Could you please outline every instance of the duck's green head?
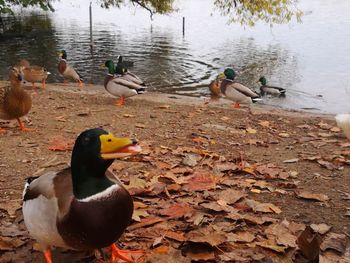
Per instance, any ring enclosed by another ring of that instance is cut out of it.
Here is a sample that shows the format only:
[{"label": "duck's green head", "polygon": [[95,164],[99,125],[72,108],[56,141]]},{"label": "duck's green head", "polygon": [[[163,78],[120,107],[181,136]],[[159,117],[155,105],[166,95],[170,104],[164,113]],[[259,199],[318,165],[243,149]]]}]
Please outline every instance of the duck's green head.
[{"label": "duck's green head", "polygon": [[259,81],[262,85],[266,85],[267,83],[267,81],[265,77],[263,76],[259,78],[258,83]]},{"label": "duck's green head", "polygon": [[58,52],[59,58],[66,59],[67,59],[67,54],[65,50],[61,50],[63,51]]},{"label": "duck's green head", "polygon": [[76,140],[73,149],[71,163],[73,186],[74,195],[78,198],[81,199],[102,191],[107,188],[112,184],[105,175],[107,169],[112,163],[114,159],[121,158],[136,154],[140,152],[141,148],[135,139],[123,138],[118,138],[104,130],[100,128],[96,128],[87,130],[81,133]]},{"label": "duck's green head", "polygon": [[227,79],[234,80],[236,76],[236,75],[235,71],[231,68],[226,68],[224,72],[224,76],[225,75]]},{"label": "duck's green head", "polygon": [[115,66],[113,61],[111,60],[107,60],[104,65],[100,65],[103,67],[104,67],[108,68],[108,72],[111,74],[114,74],[115,72]]}]

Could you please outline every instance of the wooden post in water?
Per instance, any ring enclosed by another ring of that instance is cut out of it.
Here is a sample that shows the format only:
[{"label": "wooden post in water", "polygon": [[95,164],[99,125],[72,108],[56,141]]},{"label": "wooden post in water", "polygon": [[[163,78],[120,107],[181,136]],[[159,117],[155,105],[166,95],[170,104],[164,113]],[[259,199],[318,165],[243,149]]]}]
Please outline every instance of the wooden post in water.
[{"label": "wooden post in water", "polygon": [[185,34],[185,17],[183,17],[182,24],[183,37]]},{"label": "wooden post in water", "polygon": [[93,42],[92,27],[92,2],[90,2],[89,10],[89,14],[90,28],[90,47],[92,50],[93,46]]}]

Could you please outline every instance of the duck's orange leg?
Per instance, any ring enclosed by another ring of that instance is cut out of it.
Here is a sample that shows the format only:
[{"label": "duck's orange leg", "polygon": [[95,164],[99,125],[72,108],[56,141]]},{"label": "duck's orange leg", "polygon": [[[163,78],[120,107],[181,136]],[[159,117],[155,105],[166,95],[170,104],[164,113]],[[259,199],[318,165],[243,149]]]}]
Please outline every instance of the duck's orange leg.
[{"label": "duck's orange leg", "polygon": [[121,107],[125,104],[125,98],[124,97],[120,97],[120,98],[116,103],[115,105]]},{"label": "duck's orange leg", "polygon": [[28,132],[33,130],[29,128],[27,128],[25,127],[22,121],[18,118],[17,119],[17,120],[19,124],[20,130],[23,132]]},{"label": "duck's orange leg", "polygon": [[42,90],[45,90],[46,88],[46,83],[44,79],[42,82]]},{"label": "duck's orange leg", "polygon": [[115,262],[118,258],[124,261],[130,263],[132,263],[135,262],[126,255],[130,254],[144,254],[144,251],[139,250],[139,251],[121,250],[114,244],[113,244],[110,246],[111,250],[111,262]]},{"label": "duck's orange leg", "polygon": [[236,109],[240,108],[240,106],[239,102],[235,102],[233,105],[233,108],[237,108]]},{"label": "duck's orange leg", "polygon": [[80,80],[77,81],[78,83],[79,88],[82,88],[83,86],[83,82]]},{"label": "duck's orange leg", "polygon": [[46,263],[52,263],[52,254],[50,249],[46,249],[43,253],[46,261]]}]

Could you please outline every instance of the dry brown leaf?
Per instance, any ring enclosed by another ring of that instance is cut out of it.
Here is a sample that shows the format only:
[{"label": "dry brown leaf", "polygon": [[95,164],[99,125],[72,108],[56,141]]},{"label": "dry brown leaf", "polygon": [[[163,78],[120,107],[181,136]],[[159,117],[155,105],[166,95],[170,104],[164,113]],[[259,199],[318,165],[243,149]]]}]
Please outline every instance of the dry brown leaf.
[{"label": "dry brown leaf", "polygon": [[307,226],[303,232],[300,235],[297,240],[297,242],[298,246],[302,253],[309,261],[310,262],[318,262],[320,247],[321,239],[319,235],[314,233],[310,226]]},{"label": "dry brown leaf", "polygon": [[275,241],[273,240],[267,240],[260,242],[256,242],[256,245],[261,246],[261,247],[269,249],[279,253],[284,253],[287,248],[287,247],[277,245]]},{"label": "dry brown leaf", "polygon": [[326,169],[331,170],[338,169],[336,168],[338,167],[333,164],[327,161],[321,160],[316,161],[323,167],[328,168]]},{"label": "dry brown leaf", "polygon": [[335,126],[336,127],[332,127],[330,130],[330,131],[335,132],[340,132],[341,130],[339,127]]},{"label": "dry brown leaf", "polygon": [[255,238],[255,234],[252,233],[247,231],[239,231],[241,232],[232,233],[228,233],[227,236],[227,241],[230,242],[248,243],[249,243],[253,242],[256,237]]},{"label": "dry brown leaf", "polygon": [[289,138],[290,136],[290,134],[286,133],[279,133],[278,135],[283,138]]},{"label": "dry brown leaf", "polygon": [[56,136],[50,140],[48,149],[52,151],[71,151],[73,147],[74,143],[74,140],[65,138],[62,136]]},{"label": "dry brown leaf", "polygon": [[150,251],[143,256],[137,260],[137,263],[152,263],[156,262],[177,263],[190,263],[191,259],[182,255],[181,250],[178,250],[171,247],[170,246],[162,245]]},{"label": "dry brown leaf", "polygon": [[248,196],[247,195],[247,194],[241,191],[236,190],[232,189],[228,189],[217,193],[217,192],[213,195],[218,198],[216,199],[219,200],[223,200],[228,204],[233,204],[235,203],[244,197]]},{"label": "dry brown leaf", "polygon": [[149,216],[149,215],[146,210],[134,209],[132,217],[132,221],[133,220],[137,222],[141,222],[141,217],[145,217],[144,218]]},{"label": "dry brown leaf", "polygon": [[183,189],[187,191],[201,191],[208,190],[212,189],[216,187],[216,177],[213,175],[205,171],[197,171],[186,181],[188,182],[184,185]]},{"label": "dry brown leaf", "polygon": [[219,255],[220,260],[226,262],[231,262],[229,263],[236,262],[248,262],[263,262],[264,258],[267,256],[263,254],[252,249],[247,248],[245,249],[234,249],[234,251],[229,252]]},{"label": "dry brown leaf", "polygon": [[344,254],[346,250],[347,244],[347,239],[346,235],[342,234],[332,233],[328,233],[325,238],[320,247],[322,251],[329,249],[335,250],[342,254]]},{"label": "dry brown leaf", "polygon": [[330,199],[329,198],[327,195],[323,194],[317,194],[304,191],[297,191],[296,193],[299,198],[307,199],[310,200],[314,200],[324,202]]},{"label": "dry brown leaf", "polygon": [[311,224],[310,226],[314,232],[318,233],[322,235],[323,235],[330,231],[331,227],[326,224],[322,223],[323,224]]},{"label": "dry brown leaf", "polygon": [[5,237],[0,236],[0,251],[7,251],[15,249],[21,246],[27,242],[21,240],[17,238],[13,238]]},{"label": "dry brown leaf", "polygon": [[272,236],[275,238],[276,242],[278,245],[282,245],[286,247],[297,247],[296,243],[297,237],[291,233],[289,229],[287,228],[288,222],[284,223],[283,221],[280,223],[271,225],[265,230],[265,234],[268,236]]},{"label": "dry brown leaf", "polygon": [[19,229],[17,225],[13,224],[9,225],[3,226],[0,226],[0,236],[11,237],[24,236],[28,233],[27,232]]},{"label": "dry brown leaf", "polygon": [[247,133],[252,134],[256,134],[257,132],[257,130],[252,128],[248,128],[246,129]]},{"label": "dry brown leaf", "polygon": [[281,209],[274,205],[270,203],[261,203],[254,200],[249,199],[245,199],[245,204],[249,207],[255,212],[272,213],[276,213],[278,214],[282,212]]},{"label": "dry brown leaf", "polygon": [[163,221],[163,219],[158,217],[149,217],[141,220],[141,222],[133,224],[130,226],[128,228],[129,231],[132,231],[139,228],[142,228],[151,226],[155,224]]},{"label": "dry brown leaf", "polygon": [[176,232],[168,230],[165,234],[164,236],[171,239],[181,242],[183,242],[187,240],[183,233]]},{"label": "dry brown leaf", "polygon": [[135,116],[136,115],[128,114],[124,114],[123,117],[128,118],[134,118]]},{"label": "dry brown leaf", "polygon": [[205,228],[203,228],[196,230],[194,230],[186,234],[186,237],[188,241],[195,243],[202,243],[207,244],[213,247],[215,247],[220,245],[225,242],[226,242],[226,235],[218,232],[209,227]]},{"label": "dry brown leaf", "polygon": [[141,128],[142,129],[146,128],[146,125],[141,123],[136,123],[135,126],[137,128]]},{"label": "dry brown leaf", "polygon": [[1,210],[5,210],[9,215],[11,217],[16,217],[16,211],[21,208],[21,204],[22,200],[18,199],[13,199],[15,200],[7,200],[4,202],[0,202],[0,208]]},{"label": "dry brown leaf", "polygon": [[261,126],[266,128],[270,127],[270,122],[268,121],[259,121],[259,125],[261,125]]},{"label": "dry brown leaf", "polygon": [[207,209],[212,210],[216,212],[229,212],[233,209],[227,205],[220,205],[219,203],[215,202],[210,202],[208,203],[203,203],[199,206],[201,206]]},{"label": "dry brown leaf", "polygon": [[191,251],[186,252],[186,256],[190,257],[193,261],[208,261],[215,260],[215,256],[214,251],[206,251],[202,249],[202,251]]},{"label": "dry brown leaf", "polygon": [[157,108],[162,109],[169,109],[170,107],[170,105],[161,105]]},{"label": "dry brown leaf", "polygon": [[159,213],[160,215],[167,216],[172,219],[176,219],[184,217],[189,216],[192,214],[193,214],[193,209],[186,203],[176,203],[172,205],[171,205],[168,207],[160,210]]}]

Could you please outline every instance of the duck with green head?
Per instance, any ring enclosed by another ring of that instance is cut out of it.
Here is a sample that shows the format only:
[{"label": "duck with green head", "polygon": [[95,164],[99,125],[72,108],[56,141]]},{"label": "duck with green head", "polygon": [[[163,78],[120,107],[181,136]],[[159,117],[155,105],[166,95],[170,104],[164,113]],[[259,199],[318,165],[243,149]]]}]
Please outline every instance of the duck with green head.
[{"label": "duck with green head", "polygon": [[60,74],[64,77],[64,82],[65,86],[67,84],[69,79],[73,80],[77,82],[79,87],[81,88],[83,85],[83,80],[73,67],[67,63],[67,54],[65,50],[62,50],[62,51],[58,53],[60,60],[58,64],[58,70]]},{"label": "duck with green head", "polygon": [[115,68],[115,74],[121,76],[123,76],[123,78],[128,80],[134,83],[142,86],[146,86],[144,82],[135,74],[129,71],[127,68],[128,65],[133,64],[132,62],[124,61],[122,56],[120,56],[119,55],[117,64]]},{"label": "duck with green head", "polygon": [[259,78],[260,79],[257,81],[261,83],[260,90],[261,95],[263,96],[269,94],[267,95],[281,96],[285,95],[286,91],[284,88],[279,87],[275,86],[271,86],[267,85],[267,81],[265,77],[263,76]]},{"label": "duck with green head", "polygon": [[223,73],[225,76],[225,80],[224,78],[221,82],[220,89],[222,94],[227,98],[235,102],[233,106],[235,108],[240,108],[240,103],[246,104],[250,104],[259,100],[260,100],[259,95],[247,87],[235,81],[236,74],[234,70],[231,68],[227,68]]},{"label": "duck with green head", "polygon": [[[113,173],[107,170],[114,160],[139,153],[141,149],[136,140],[127,138],[118,138],[100,128],[85,130],[77,137],[73,150],[71,160],[71,167],[56,171],[47,172],[39,177],[32,177],[27,180],[23,195],[23,210],[24,222],[30,234],[40,245],[43,250],[47,263],[52,263],[51,254],[51,247],[56,246],[76,250],[92,250],[111,246],[113,263],[118,257],[128,262],[132,262],[123,251],[119,250],[114,243],[123,233],[131,221],[133,210],[133,200],[129,193]],[[134,253],[143,253],[141,250]]]},{"label": "duck with green head", "polygon": [[119,99],[115,105],[120,106],[124,106],[126,98],[134,96],[138,94],[144,93],[146,87],[133,81],[127,74],[123,75],[115,74],[115,66],[112,60],[108,60],[100,67],[104,67],[108,69],[108,72],[105,78],[104,82],[104,86],[107,91],[114,96],[119,97]]}]

